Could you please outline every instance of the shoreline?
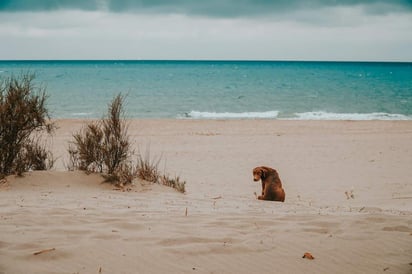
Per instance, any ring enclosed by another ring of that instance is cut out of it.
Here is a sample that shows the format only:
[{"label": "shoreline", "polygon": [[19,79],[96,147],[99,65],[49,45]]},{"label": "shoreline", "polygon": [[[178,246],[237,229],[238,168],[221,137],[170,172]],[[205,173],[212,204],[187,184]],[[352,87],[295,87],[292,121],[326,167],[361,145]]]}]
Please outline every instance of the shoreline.
[{"label": "shoreline", "polygon": [[[285,120],[263,119],[203,119],[143,118],[127,118],[123,120],[128,124],[128,133],[135,145],[143,145],[148,136],[156,136],[171,135],[177,137],[185,135],[189,136],[226,135],[233,135],[237,134],[251,136],[264,136],[292,134],[303,134],[307,131],[311,135],[322,132],[335,134],[351,134],[384,133],[388,131],[396,133],[412,134],[412,120],[306,120]],[[89,122],[100,120],[96,118],[63,118],[50,120],[57,125],[57,129],[52,139],[52,150],[61,147],[63,143],[71,140],[72,134],[78,131]],[[139,142],[140,138],[143,142]]]}]

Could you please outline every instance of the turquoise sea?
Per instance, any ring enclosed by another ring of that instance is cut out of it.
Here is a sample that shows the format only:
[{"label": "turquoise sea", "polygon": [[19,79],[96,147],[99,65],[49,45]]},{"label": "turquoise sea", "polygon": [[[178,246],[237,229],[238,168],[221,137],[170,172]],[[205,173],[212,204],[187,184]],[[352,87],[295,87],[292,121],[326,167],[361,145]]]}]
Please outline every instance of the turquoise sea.
[{"label": "turquoise sea", "polygon": [[212,119],[239,119],[256,118],[279,119],[380,120],[412,120],[412,63],[348,62],[251,61],[0,61],[0,79],[10,76],[28,72],[36,75],[35,82],[37,86],[44,85],[49,96],[48,103],[52,118],[99,118],[106,112],[108,103],[120,92],[126,95],[126,116],[132,118]]}]

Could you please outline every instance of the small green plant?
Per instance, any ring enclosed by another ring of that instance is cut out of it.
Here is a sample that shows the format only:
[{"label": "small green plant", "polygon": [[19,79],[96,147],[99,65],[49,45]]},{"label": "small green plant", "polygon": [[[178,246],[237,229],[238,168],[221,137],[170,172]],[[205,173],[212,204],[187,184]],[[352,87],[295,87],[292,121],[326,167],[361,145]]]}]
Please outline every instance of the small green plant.
[{"label": "small green plant", "polygon": [[51,136],[55,127],[50,118],[46,104],[47,97],[44,88],[38,88],[33,85],[34,75],[24,74],[19,77],[12,76],[1,81],[0,84],[0,178],[12,174],[22,175],[25,171],[47,169],[52,167],[54,162],[51,152],[47,151],[46,147],[38,141],[44,132]]}]

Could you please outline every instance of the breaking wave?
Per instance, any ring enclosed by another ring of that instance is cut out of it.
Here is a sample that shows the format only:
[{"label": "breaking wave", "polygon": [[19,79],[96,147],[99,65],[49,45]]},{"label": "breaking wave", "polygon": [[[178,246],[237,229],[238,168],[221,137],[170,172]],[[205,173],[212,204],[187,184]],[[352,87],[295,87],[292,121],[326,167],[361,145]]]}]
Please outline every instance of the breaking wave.
[{"label": "breaking wave", "polygon": [[186,119],[267,119],[290,120],[412,120],[412,116],[409,116],[401,114],[393,114],[380,112],[368,113],[337,113],[321,111],[306,112],[300,113],[295,113],[287,115],[278,111],[252,112],[211,112],[191,111],[177,117],[185,120]]},{"label": "breaking wave", "polygon": [[408,116],[401,114],[394,114],[378,112],[372,113],[335,113],[320,111],[315,111],[317,112],[312,112],[296,113],[294,118],[290,119],[301,120],[412,120],[412,116]]},{"label": "breaking wave", "polygon": [[274,119],[278,117],[279,111],[254,112],[243,112],[239,113],[229,112],[205,112],[195,111],[191,111],[189,112],[184,114],[184,116],[179,118],[204,119],[256,119],[254,118],[263,119]]}]

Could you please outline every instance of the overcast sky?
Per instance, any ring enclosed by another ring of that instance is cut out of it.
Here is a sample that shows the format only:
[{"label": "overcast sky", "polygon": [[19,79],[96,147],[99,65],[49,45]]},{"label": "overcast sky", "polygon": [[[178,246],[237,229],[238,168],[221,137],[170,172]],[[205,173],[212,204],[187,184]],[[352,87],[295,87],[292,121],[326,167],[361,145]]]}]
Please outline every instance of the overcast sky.
[{"label": "overcast sky", "polygon": [[178,59],[271,60],[331,60],[412,61],[412,0],[394,0],[390,1],[368,0],[359,1],[351,0],[340,1],[336,0],[273,0],[269,1],[259,0],[0,0],[0,59]]}]

